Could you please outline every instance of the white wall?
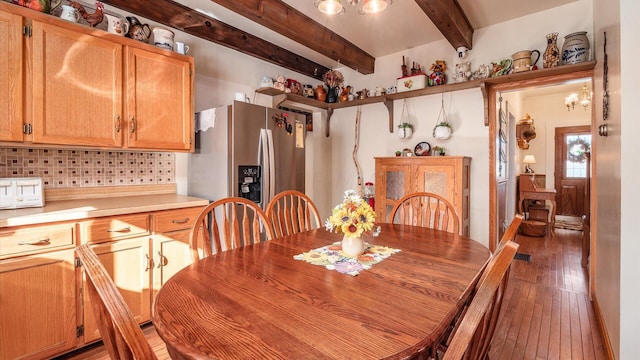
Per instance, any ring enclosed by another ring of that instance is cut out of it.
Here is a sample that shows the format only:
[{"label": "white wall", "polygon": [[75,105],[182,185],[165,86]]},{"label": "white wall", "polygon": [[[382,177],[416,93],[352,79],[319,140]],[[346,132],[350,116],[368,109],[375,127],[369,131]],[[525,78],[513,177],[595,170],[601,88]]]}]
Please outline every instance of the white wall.
[{"label": "white wall", "polygon": [[[637,208],[640,203],[640,192],[637,187],[640,182],[639,156],[640,152],[640,143],[637,138],[640,128],[638,120],[638,107],[640,76],[637,70],[637,60],[640,55],[640,47],[638,47],[638,34],[640,34],[640,23],[637,18],[640,13],[640,5],[637,1],[625,0],[620,2],[621,34],[620,40],[621,58],[621,72],[625,72],[620,81],[621,112],[620,133],[620,167],[621,196],[620,231],[621,235],[620,250],[621,263],[620,288],[620,359],[629,359],[637,357],[640,334],[640,311],[638,311],[638,300],[640,296],[640,288],[637,283],[640,273],[640,242],[638,242],[638,213]],[[618,88],[612,88],[615,92]]]},{"label": "white wall", "polygon": [[[595,268],[593,275],[595,281],[594,298],[598,302],[614,354],[618,359],[632,359],[637,357],[638,331],[626,332],[634,329],[627,323],[627,329],[621,328],[621,274],[622,270],[621,257],[621,246],[624,241],[621,237],[621,143],[621,50],[622,46],[621,31],[621,1],[594,0],[594,23],[596,30],[596,54],[599,62],[596,68],[594,86],[594,98],[595,112],[595,126],[602,124],[602,97],[604,32],[607,32],[608,75],[609,81],[609,119],[610,137],[594,137],[593,150],[595,161],[593,194],[597,194],[592,215],[597,221],[591,233],[595,236]],[[621,350],[621,338],[625,332],[629,338],[627,346],[633,351],[626,351],[626,356]],[[630,49],[638,46],[630,39],[626,47]],[[627,35],[637,40],[637,32],[632,32]],[[628,124],[635,122],[637,117],[627,119]],[[637,99],[629,99],[629,104],[637,104]],[[629,244],[637,241],[627,236]],[[637,281],[629,287],[637,288]],[[630,251],[630,257],[638,254]],[[624,196],[632,196],[630,191]],[[638,271],[633,271],[632,274],[638,275]],[[637,257],[632,261],[638,263]]]},{"label": "white wall", "polygon": [[[418,142],[427,140],[433,145],[444,145],[449,155],[463,155],[472,157],[471,214],[471,237],[484,244],[488,244],[489,227],[488,220],[489,189],[488,128],[484,126],[484,106],[479,88],[444,94],[445,107],[454,131],[452,138],[440,143],[431,138],[431,131],[438,117],[441,95],[426,96],[406,100],[416,132],[410,141],[403,141],[388,131],[388,116],[386,108],[381,103],[362,106],[360,143],[358,153],[364,182],[374,180],[374,156],[390,156],[397,150],[407,147],[412,149]],[[506,58],[523,49],[539,49],[542,53],[546,46],[546,34],[552,31],[560,32],[559,47],[564,35],[584,29],[592,36],[592,0],[580,0],[554,9],[477,30],[474,35],[474,45],[468,56],[474,70],[481,64]],[[313,84],[318,82],[232,50],[177,32],[176,39],[188,43],[196,60],[196,110],[231,102],[234,92],[244,92],[251,95],[263,75],[274,77],[279,74]],[[314,166],[308,172],[310,194],[315,201],[323,203],[318,207],[322,213],[328,215],[331,207],[340,201],[344,190],[356,188],[357,178],[352,158],[356,107],[335,110],[331,122],[331,136],[328,140],[322,136],[324,124],[322,115],[314,117],[314,131],[308,145],[307,163]],[[345,74],[346,83],[357,89],[392,86],[399,75],[402,55],[409,61],[415,61],[427,69],[437,59],[444,59],[452,70],[457,59],[455,49],[444,40],[376,59],[376,73],[366,76],[345,68],[339,69]],[[401,120],[402,100],[395,102],[394,116],[396,125]],[[177,169],[184,169],[179,163],[183,157],[177,157]],[[184,179],[183,174],[176,174],[176,180]],[[258,96],[254,100],[261,103],[265,100]]]},{"label": "white wall", "polygon": [[[430,134],[437,120],[442,96],[434,95],[414,98],[407,100],[415,135],[405,143],[387,131],[387,112],[382,104],[365,106],[362,110],[362,131],[359,155],[365,180],[374,178],[374,156],[392,156],[395,151],[406,147],[413,148],[419,141],[427,141],[434,145],[445,145],[448,155],[463,155],[472,157],[471,214],[471,237],[484,244],[488,244],[489,232],[489,188],[488,127],[484,126],[484,111],[481,92],[476,89],[444,94],[445,106],[449,120],[453,123],[453,137],[445,142],[438,143]],[[559,47],[564,35],[583,29],[593,35],[591,0],[582,0],[547,11],[477,30],[474,35],[474,48],[467,54],[474,70],[481,64],[510,57],[513,53],[523,49],[539,49],[543,52],[546,47],[546,34],[550,32],[548,24],[554,24],[553,30],[560,33]],[[341,68],[348,83],[359,89],[393,85],[400,74],[400,67],[403,55],[410,62],[414,61],[427,68],[437,59],[445,59],[451,70],[457,59],[455,50],[445,40],[376,59],[376,74],[365,76]],[[353,125],[355,117],[355,108],[335,110],[331,123],[340,125],[331,127],[332,139],[332,164],[334,176],[331,196],[334,203],[339,202],[343,190],[356,186],[355,174],[350,158],[353,147]],[[394,103],[394,119],[396,127],[401,118],[402,99]]]}]

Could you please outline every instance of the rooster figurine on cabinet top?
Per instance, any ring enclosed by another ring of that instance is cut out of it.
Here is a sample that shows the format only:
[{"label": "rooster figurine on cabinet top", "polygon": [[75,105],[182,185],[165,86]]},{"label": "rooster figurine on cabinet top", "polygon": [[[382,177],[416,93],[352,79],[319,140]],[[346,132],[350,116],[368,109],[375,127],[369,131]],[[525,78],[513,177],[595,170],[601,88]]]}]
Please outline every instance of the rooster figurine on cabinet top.
[{"label": "rooster figurine on cabinet top", "polygon": [[70,1],[70,5],[77,10],[80,15],[84,18],[91,27],[94,27],[103,21],[103,14],[104,6],[100,1],[96,1],[96,10],[92,13],[88,13],[82,5],[78,2],[74,1]]}]

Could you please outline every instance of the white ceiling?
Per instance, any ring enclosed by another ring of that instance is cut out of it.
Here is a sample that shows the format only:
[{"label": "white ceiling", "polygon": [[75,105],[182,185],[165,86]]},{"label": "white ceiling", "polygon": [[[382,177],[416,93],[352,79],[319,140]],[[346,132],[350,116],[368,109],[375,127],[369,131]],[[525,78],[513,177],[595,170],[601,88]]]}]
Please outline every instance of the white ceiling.
[{"label": "white ceiling", "polygon": [[[348,4],[346,0],[342,0],[347,10],[343,15],[329,16],[321,13],[313,6],[313,0],[283,0],[283,1],[351,42],[376,58],[443,39],[442,35],[414,0],[394,0],[392,5],[383,12],[375,15],[359,15],[356,7]],[[580,0],[457,0],[474,28],[477,29],[545,10]],[[184,5],[196,9],[200,9],[209,15],[228,24],[255,35],[304,57],[320,63],[328,67],[339,66],[335,62],[282,36],[230,11],[210,0],[176,0]]]}]

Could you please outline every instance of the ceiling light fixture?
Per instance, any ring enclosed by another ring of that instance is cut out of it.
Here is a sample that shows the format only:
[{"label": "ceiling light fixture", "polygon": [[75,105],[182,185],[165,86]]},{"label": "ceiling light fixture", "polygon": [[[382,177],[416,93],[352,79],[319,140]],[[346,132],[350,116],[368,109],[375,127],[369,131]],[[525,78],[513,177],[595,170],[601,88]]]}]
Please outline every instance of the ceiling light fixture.
[{"label": "ceiling light fixture", "polygon": [[[363,4],[358,8],[358,13],[363,15],[379,13],[387,8],[392,2],[392,0],[347,0],[350,5],[354,5]],[[314,4],[323,14],[334,15],[344,14],[346,11],[345,7],[342,5],[341,0],[314,0]]]},{"label": "ceiling light fixture", "polygon": [[582,96],[580,100],[577,93],[573,93],[565,98],[565,105],[569,111],[569,109],[575,109],[575,105],[578,104],[582,105],[585,110],[590,105],[591,101],[591,97],[588,90],[586,83],[582,88]]},{"label": "ceiling light fixture", "polygon": [[[358,11],[361,14],[373,14],[384,11],[392,2],[392,0],[362,0],[363,4]],[[350,0],[350,2],[355,2],[357,5],[358,1],[356,0]]]},{"label": "ceiling light fixture", "polygon": [[342,4],[340,0],[314,0],[314,4],[318,9],[321,12],[325,14],[330,15],[342,14],[346,11]]}]

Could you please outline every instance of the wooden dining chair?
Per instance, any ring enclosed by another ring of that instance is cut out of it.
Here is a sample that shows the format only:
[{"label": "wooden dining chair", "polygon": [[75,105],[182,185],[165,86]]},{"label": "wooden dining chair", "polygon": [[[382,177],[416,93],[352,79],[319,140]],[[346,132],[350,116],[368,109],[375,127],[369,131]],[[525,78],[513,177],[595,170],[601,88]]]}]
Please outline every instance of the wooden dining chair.
[{"label": "wooden dining chair", "polygon": [[492,259],[487,269],[487,275],[480,280],[470,304],[465,309],[452,335],[444,353],[443,360],[458,360],[462,359],[479,360],[486,360],[490,345],[501,309],[505,291],[507,286],[509,269],[519,245],[509,240]]},{"label": "wooden dining chair", "polygon": [[106,349],[112,359],[157,359],[157,358],[134,317],[117,288],[96,254],[88,244],[84,244],[76,248],[75,253],[80,261],[86,276],[87,291],[94,315],[97,320],[99,330]]},{"label": "wooden dining chair", "polygon": [[321,226],[319,213],[316,206],[308,196],[301,192],[294,190],[288,190],[279,193],[270,201],[266,209],[266,214],[276,238],[314,229]]},{"label": "wooden dining chair", "polygon": [[205,207],[196,220],[192,228],[190,236],[190,245],[193,262],[197,262],[200,259],[220,252],[260,242],[260,241],[273,239],[273,231],[263,210],[255,203],[247,199],[236,197],[229,197],[214,202]]},{"label": "wooden dining chair", "polygon": [[517,233],[523,220],[523,215],[517,213],[512,220],[509,226],[503,235],[494,252],[495,253],[499,252],[506,243],[515,239]]},{"label": "wooden dining chair", "polygon": [[441,196],[433,193],[425,192],[415,192],[400,198],[393,208],[390,214],[390,222],[397,224],[401,224],[425,227],[450,232],[458,235],[460,226],[458,215],[454,207],[448,200]]}]

